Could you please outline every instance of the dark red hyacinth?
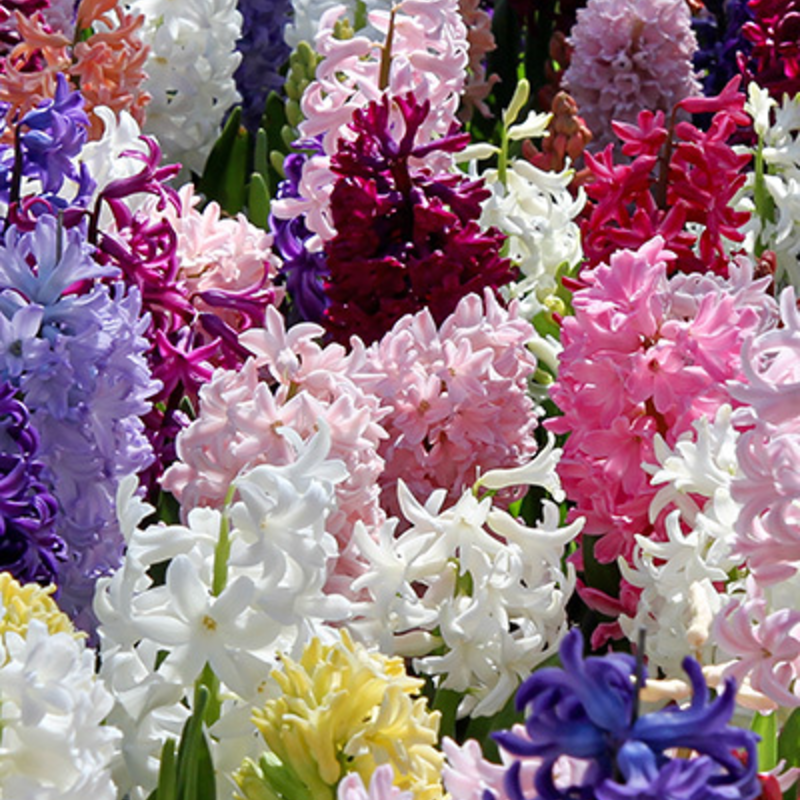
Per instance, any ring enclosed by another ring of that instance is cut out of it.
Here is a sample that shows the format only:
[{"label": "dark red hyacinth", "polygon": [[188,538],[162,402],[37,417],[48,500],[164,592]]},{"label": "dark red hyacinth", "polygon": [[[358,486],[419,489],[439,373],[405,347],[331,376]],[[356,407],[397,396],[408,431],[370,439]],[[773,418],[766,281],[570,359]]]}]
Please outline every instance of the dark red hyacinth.
[{"label": "dark red hyacinth", "polygon": [[[481,183],[454,172],[433,173],[430,169],[412,166],[412,159],[422,159],[435,150],[453,152],[463,149],[469,137],[456,133],[416,146],[417,133],[431,109],[428,102],[420,104],[411,94],[393,98],[386,96],[355,113],[351,128],[356,134],[355,141],[342,141],[332,160],[332,168],[339,176],[330,201],[336,236],[325,245],[329,274],[325,289],[331,303],[323,320],[332,338],[345,344],[354,333],[368,343],[380,338],[401,316],[428,307],[439,324],[451,313],[462,296],[489,287],[497,289],[514,279],[511,263],[499,254],[505,238],[497,229],[481,230],[477,222],[481,204],[490,194]],[[391,124],[393,107],[402,115],[403,129],[397,134]]]}]

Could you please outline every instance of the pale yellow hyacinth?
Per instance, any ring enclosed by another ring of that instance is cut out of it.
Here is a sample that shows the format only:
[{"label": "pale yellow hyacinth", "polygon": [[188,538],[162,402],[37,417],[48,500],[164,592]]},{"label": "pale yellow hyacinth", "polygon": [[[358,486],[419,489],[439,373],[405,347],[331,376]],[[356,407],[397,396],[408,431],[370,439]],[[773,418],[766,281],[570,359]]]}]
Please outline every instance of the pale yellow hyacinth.
[{"label": "pale yellow hyacinth", "polygon": [[300,779],[314,800],[329,800],[336,796],[336,786],[347,773],[357,772],[367,786],[375,769],[382,764],[391,764],[395,774],[394,785],[413,793],[415,800],[437,800],[443,796],[441,777],[444,756],[436,749],[440,713],[428,711],[426,699],[417,695],[424,681],[408,676],[402,659],[369,651],[353,641],[346,631],[341,631],[341,642],[325,646],[317,639],[307,646],[299,662],[284,658],[283,669],[274,671],[273,676],[282,690],[282,696],[266,702],[264,709],[255,713],[254,721],[273,754]]},{"label": "pale yellow hyacinth", "polygon": [[37,619],[44,623],[51,634],[62,632],[78,636],[84,635],[76,632],[69,618],[59,608],[51,596],[55,590],[56,586],[43,587],[33,583],[22,585],[8,572],[1,572],[0,578],[0,637],[10,632],[25,636],[31,619]]}]

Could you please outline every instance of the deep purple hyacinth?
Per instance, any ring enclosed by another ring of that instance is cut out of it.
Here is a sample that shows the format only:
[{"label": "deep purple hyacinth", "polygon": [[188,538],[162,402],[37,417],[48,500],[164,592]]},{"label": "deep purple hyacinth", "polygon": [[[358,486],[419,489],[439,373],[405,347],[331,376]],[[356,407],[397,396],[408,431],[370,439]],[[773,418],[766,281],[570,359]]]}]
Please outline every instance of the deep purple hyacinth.
[{"label": "deep purple hyacinth", "polygon": [[39,434],[31,424],[27,408],[15,396],[16,390],[9,382],[1,382],[0,387],[0,571],[7,571],[23,583],[34,582],[45,585],[55,581],[59,561],[63,561],[66,552],[63,541],[55,532],[55,521],[58,507],[57,502],[43,480],[44,465],[38,458]]},{"label": "deep purple hyacinth", "polygon": [[[470,181],[461,173],[448,171],[436,173],[425,167],[414,167],[411,159],[424,159],[435,151],[454,153],[464,148],[470,136],[456,133],[417,145],[416,136],[430,109],[428,102],[420,104],[411,93],[403,97],[385,97],[354,113],[351,127],[357,137],[352,141],[340,140],[338,152],[331,157],[332,170],[339,176],[332,193],[331,210],[336,236],[325,244],[329,276],[324,288],[330,300],[323,322],[332,337],[346,344],[354,333],[368,343],[377,340],[404,315],[428,307],[437,323],[444,321],[464,295],[502,286],[514,279],[510,262],[499,255],[505,238],[497,229],[482,231],[477,222],[483,202],[490,193],[480,181]],[[399,140],[391,119],[396,110],[403,117]]]},{"label": "deep purple hyacinth", "polygon": [[[632,657],[621,654],[583,658],[583,638],[578,630],[572,630],[564,639],[559,650],[563,668],[545,668],[536,672],[522,684],[516,698],[518,709],[526,709],[525,736],[507,730],[494,735],[502,747],[515,756],[536,756],[543,760],[535,774],[533,787],[522,786],[521,761],[513,762],[506,775],[505,786],[511,800],[526,800],[526,788],[541,800],[652,798],[671,800],[753,800],[760,792],[757,779],[756,738],[754,733],[727,725],[734,711],[736,689],[733,681],[727,681],[721,694],[711,701],[700,666],[690,657],[683,662],[693,688],[693,700],[687,708],[670,707],[641,716],[637,715],[636,663]],[[562,755],[584,760],[588,766],[578,786],[557,786],[553,776],[555,762]],[[698,756],[688,761],[667,755],[674,748],[695,751]]]},{"label": "deep purple hyacinth", "polygon": [[698,42],[698,48],[694,57],[694,64],[701,76],[705,96],[717,96],[734,75],[739,74],[739,57],[747,58],[753,46],[743,35],[742,26],[754,17],[748,5],[748,0],[705,0],[703,12],[693,18],[692,23]]},{"label": "deep purple hyacinth", "polygon": [[[282,219],[270,214],[270,225],[274,238],[274,246],[282,261],[281,273],[291,300],[290,316],[293,321],[321,322],[329,302],[324,289],[324,282],[328,277],[327,261],[323,251],[311,252],[307,249],[306,244],[311,235],[302,216],[289,219]],[[284,161],[285,180],[278,186],[277,199],[298,197],[300,181],[304,164],[308,158],[308,152],[290,153]],[[318,150],[318,142],[298,142],[297,147],[309,145]]]},{"label": "deep purple hyacinth", "polygon": [[242,60],[234,76],[237,88],[242,96],[242,119],[246,127],[251,130],[257,129],[265,108],[266,100],[271,90],[279,91],[285,82],[280,70],[289,57],[290,49],[284,39],[284,31],[292,6],[291,0],[239,0],[238,9],[243,16],[242,35],[236,45],[242,56]]}]

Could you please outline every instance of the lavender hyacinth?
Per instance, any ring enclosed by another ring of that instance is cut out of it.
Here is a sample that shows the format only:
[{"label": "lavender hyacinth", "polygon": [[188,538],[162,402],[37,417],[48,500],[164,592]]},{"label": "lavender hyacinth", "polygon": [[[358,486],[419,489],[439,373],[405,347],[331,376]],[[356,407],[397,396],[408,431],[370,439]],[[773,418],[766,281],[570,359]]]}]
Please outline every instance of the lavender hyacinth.
[{"label": "lavender hyacinth", "polygon": [[267,97],[272,90],[279,91],[285,81],[279,70],[290,55],[290,50],[284,39],[284,31],[292,6],[291,0],[239,0],[238,7],[243,19],[241,38],[237,41],[237,49],[242,53],[242,60],[234,76],[237,88],[242,96],[242,118],[245,126],[251,130],[256,130],[263,114]]},{"label": "lavender hyacinth", "polygon": [[[48,480],[59,506],[55,528],[66,544],[66,561],[57,565],[56,582],[61,590],[60,603],[80,627],[93,629],[91,604],[95,579],[119,566],[124,545],[116,518],[115,495],[120,478],[143,470],[153,458],[141,418],[151,409],[147,399],[158,389],[145,362],[147,317],[141,317],[139,293],[118,283],[109,286],[96,280],[113,272],[95,262],[80,227],[63,230],[55,217],[45,215],[36,220],[34,229],[23,233],[11,225],[0,249],[0,376],[19,388],[41,437],[40,457],[47,469]],[[81,293],[74,290],[81,284],[89,287]]]},{"label": "lavender hyacinth", "polygon": [[30,422],[28,410],[15,396],[15,389],[9,382],[2,382],[0,386],[0,571],[9,572],[21,582],[48,584],[56,578],[59,561],[64,559],[65,548],[63,541],[53,530],[58,503],[42,481],[44,466],[38,457],[39,435]]}]

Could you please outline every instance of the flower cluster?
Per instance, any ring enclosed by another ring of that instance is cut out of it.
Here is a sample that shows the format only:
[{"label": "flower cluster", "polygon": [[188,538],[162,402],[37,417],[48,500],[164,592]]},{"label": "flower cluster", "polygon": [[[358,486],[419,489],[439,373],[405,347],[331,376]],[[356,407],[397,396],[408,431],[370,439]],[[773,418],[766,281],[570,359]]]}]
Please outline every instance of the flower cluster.
[{"label": "flower cluster", "polygon": [[575,99],[594,138],[595,148],[612,142],[611,122],[634,123],[642,107],[654,112],[669,113],[678,102],[699,93],[699,86],[692,67],[692,56],[697,46],[688,5],[681,0],[589,0],[585,8],[578,11],[577,20],[570,37],[572,52],[569,66],[563,77],[565,87]]},{"label": "flower cluster", "polygon": [[452,503],[487,469],[518,466],[536,453],[536,405],[526,389],[538,363],[528,345],[538,338],[531,324],[520,318],[514,305],[507,310],[487,290],[482,297],[471,294],[461,300],[453,313],[438,328],[429,309],[404,317],[378,342],[368,349],[358,382],[393,411],[381,421],[388,435],[378,451],[386,463],[380,478],[382,505],[394,514],[397,510],[396,489],[399,480],[403,480],[415,496],[428,497],[434,490],[443,488]]},{"label": "flower cluster", "polygon": [[2,753],[0,757],[0,790],[3,796],[74,800],[90,796],[99,800],[114,800],[118,795],[109,769],[120,740],[120,731],[103,723],[113,703],[113,697],[94,673],[95,654],[75,632],[66,616],[60,612],[48,592],[33,584],[20,585],[6,572],[0,575],[0,699],[0,716]]},{"label": "flower cluster", "polygon": [[199,175],[202,171],[224,116],[240,98],[233,78],[242,58],[235,46],[242,33],[242,17],[237,9],[235,0],[198,0],[189,5],[172,3],[166,6],[156,0],[134,0],[129,4],[142,20],[141,37],[149,51],[143,66],[146,76],[144,87],[151,97],[143,128],[145,132],[156,137],[169,162],[179,164]]},{"label": "flower cluster", "polygon": [[148,50],[140,37],[144,17],[129,12],[124,4],[111,0],[80,0],[76,7],[74,19],[66,8],[44,15],[38,12],[29,17],[22,15],[16,17],[20,40],[3,60],[3,70],[0,79],[0,100],[9,103],[11,119],[29,110],[55,95],[59,73],[67,75],[73,86],[79,86],[90,115],[90,136],[97,139],[102,133],[102,122],[94,112],[95,107],[109,107],[117,114],[129,112],[138,122],[142,122],[150,97],[143,87],[145,76],[143,69]]},{"label": "flower cluster", "polygon": [[687,122],[667,123],[664,112],[641,111],[635,123],[612,123],[612,129],[623,142],[622,153],[628,159],[621,164],[615,157],[612,143],[596,155],[586,154],[586,162],[591,178],[585,187],[591,203],[582,227],[583,247],[589,264],[593,266],[607,259],[616,249],[638,247],[657,235],[664,238],[678,258],[670,269],[690,272],[710,270],[725,275],[731,251],[746,238],[741,228],[749,220],[749,213],[734,206],[737,193],[747,181],[743,169],[750,163],[750,154],[733,148],[732,139],[740,127],[750,122],[744,110],[745,96],[738,91],[738,76],[716,98],[691,98],[678,103],[676,108],[695,113],[714,113],[707,131]]},{"label": "flower cluster", "polygon": [[237,41],[237,49],[241,54],[241,61],[234,75],[237,88],[242,97],[242,112],[244,123],[251,129],[257,128],[265,109],[268,94],[281,88],[284,81],[280,71],[291,50],[283,37],[284,28],[288,21],[292,3],[287,0],[246,0],[238,4],[238,9],[242,16],[241,38]]},{"label": "flower cluster", "polygon": [[424,674],[437,676],[439,688],[463,693],[458,715],[489,716],[502,709],[521,680],[547,658],[564,631],[565,605],[573,591],[574,573],[562,570],[560,559],[565,545],[575,539],[584,520],[561,527],[556,505],[546,502],[541,520],[528,528],[492,500],[491,492],[522,484],[549,489],[557,498],[562,496],[554,468],[560,453],[551,444],[531,462],[511,470],[489,470],[451,506],[444,507],[445,491],[433,492],[423,507],[402,482],[397,485],[398,501],[409,528],[395,535],[395,520],[386,524],[375,541],[361,525],[355,531],[356,544],[368,564],[363,575],[354,580],[354,589],[365,590],[366,600],[357,605],[354,626],[368,640],[378,641],[385,651],[415,656],[415,668]]},{"label": "flower cluster", "polygon": [[610,262],[582,275],[589,285],[573,294],[574,316],[563,321],[559,376],[550,393],[564,415],[547,422],[553,431],[570,434],[559,469],[565,489],[576,504],[575,512],[588,517],[583,537],[592,536],[594,557],[606,564],[621,556],[630,561],[637,535],[663,540],[664,514],[651,518],[650,505],[657,491],[640,465],[656,463],[655,442],[658,434],[671,448],[700,415],[712,418],[720,406],[733,400],[724,382],[744,376],[740,351],[746,337],[766,328],[774,317],[774,303],[764,291],[769,280],[753,281],[752,268],[743,261],[728,282],[709,276],[679,274],[667,279],[667,264],[674,256],[659,237],[635,251],[618,251]]},{"label": "flower cluster", "polygon": [[[156,388],[144,359],[146,345],[138,292],[125,290],[121,284],[104,285],[95,281],[110,274],[95,261],[78,228],[62,229],[58,219],[43,215],[29,233],[10,226],[5,235],[0,272],[0,312],[5,320],[2,326],[3,377],[19,389],[41,438],[40,457],[47,469],[47,480],[59,503],[55,529],[67,545],[66,562],[59,563],[57,576],[63,607],[80,616],[82,626],[91,625],[90,608],[96,575],[119,566],[123,544],[115,520],[115,490],[120,477],[143,470],[152,458],[141,418],[149,409],[149,400]],[[77,293],[73,287],[88,283],[89,289]]]},{"label": "flower cluster", "polygon": [[[670,708],[637,716],[637,682],[644,680],[644,666],[625,654],[583,658],[581,634],[574,630],[564,638],[560,651],[563,668],[544,668],[529,678],[517,693],[517,706],[528,711],[524,735],[513,731],[494,734],[503,748],[516,756],[537,756],[543,760],[534,775],[533,787],[522,786],[522,762],[516,761],[509,768],[506,782],[511,798],[537,797],[541,800],[560,800],[590,794],[600,800],[621,800],[634,797],[646,800],[668,797],[727,797],[745,800],[757,796],[755,735],[728,724],[734,710],[735,684],[729,681],[720,695],[711,701],[698,663],[688,657],[683,664],[693,686],[693,699],[688,709]],[[586,770],[576,783],[558,786],[554,779],[554,766],[562,755],[586,761]],[[697,754],[692,759],[670,756],[671,748],[688,748]],[[704,782],[708,789],[698,794],[695,789]],[[739,750],[745,752],[742,760],[736,757]],[[529,788],[536,790],[534,796],[526,793]]]},{"label": "flower cluster", "polygon": [[[230,493],[238,499],[223,510],[196,508],[187,513],[186,524],[137,526],[153,510],[135,496],[135,481],[124,481],[120,494],[120,516],[128,547],[124,564],[112,577],[99,580],[95,604],[101,642],[102,674],[112,688],[117,702],[110,718],[124,731],[124,762],[118,765],[117,779],[122,789],[155,787],[161,743],[170,735],[177,737],[190,711],[193,683],[210,671],[223,688],[226,701],[215,717],[215,757],[221,769],[231,771],[244,755],[257,753],[246,719],[270,686],[265,683],[280,654],[297,654],[315,635],[328,638],[333,634],[327,623],[340,621],[349,613],[349,601],[340,594],[324,592],[339,550],[335,539],[325,528],[325,519],[335,506],[334,487],[346,476],[343,463],[329,460],[330,437],[322,422],[319,433],[305,441],[288,427],[282,433],[297,455],[286,466],[260,465],[237,477]],[[153,567],[168,562],[163,582],[154,580]],[[218,779],[224,786],[225,774],[220,771]]]},{"label": "flower cluster", "polygon": [[510,264],[499,255],[503,236],[493,228],[482,233],[477,223],[480,204],[488,195],[482,187],[450,172],[432,174],[428,169],[412,169],[412,162],[438,152],[452,152],[463,147],[465,137],[453,136],[426,143],[419,136],[432,108],[409,95],[390,100],[387,96],[354,113],[350,128],[356,135],[354,142],[343,140],[331,160],[331,168],[338,177],[331,196],[331,216],[336,235],[325,244],[328,272],[324,287],[331,302],[324,315],[326,327],[337,340],[346,341],[353,332],[370,344],[404,315],[427,307],[438,324],[451,313],[460,298],[489,286],[496,289],[511,280]]},{"label": "flower cluster", "polygon": [[[439,712],[428,712],[426,700],[418,695],[423,681],[407,675],[401,658],[392,658],[367,650],[342,631],[341,640],[325,646],[316,638],[305,648],[298,662],[284,656],[281,669],[272,673],[283,694],[255,712],[254,721],[269,747],[269,753],[289,774],[289,779],[299,784],[309,796],[333,798],[335,788],[345,773],[357,775],[364,781],[370,781],[383,763],[391,766],[396,788],[408,791],[414,800],[436,800],[442,796],[440,771],[443,756],[434,746],[437,736]],[[253,800],[273,791],[271,778],[276,765],[265,760],[262,768],[248,760],[235,777],[246,800]]]}]

